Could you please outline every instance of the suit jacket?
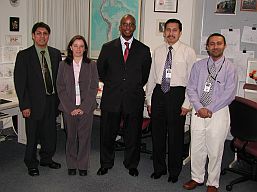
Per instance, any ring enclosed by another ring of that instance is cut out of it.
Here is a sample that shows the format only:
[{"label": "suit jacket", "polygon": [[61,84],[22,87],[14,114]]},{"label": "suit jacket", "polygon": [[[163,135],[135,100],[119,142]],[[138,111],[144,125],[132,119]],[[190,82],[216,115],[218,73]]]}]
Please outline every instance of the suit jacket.
[{"label": "suit jacket", "polygon": [[[81,103],[79,108],[84,111],[85,114],[88,114],[93,111],[96,107],[96,96],[98,89],[98,76],[97,67],[95,62],[86,63],[83,61],[81,65],[79,80]],[[65,113],[70,114],[72,110],[76,109],[76,101],[75,84],[75,80],[73,67],[72,63],[68,64],[63,60],[60,64],[57,79],[57,91],[59,96],[60,102],[59,109]]]},{"label": "suit jacket", "polygon": [[151,64],[151,57],[150,50],[147,46],[135,39],[133,39],[129,53],[126,63],[124,61],[120,39],[118,38],[114,40],[103,45],[98,59],[97,64],[100,80],[103,81],[104,85],[102,97],[101,102],[101,109],[112,112],[117,112],[121,110],[128,113],[135,112],[139,110],[143,110],[143,106],[145,95],[143,88],[147,82],[150,70]]},{"label": "suit jacket", "polygon": [[[41,119],[44,113],[46,100],[46,94],[44,81],[40,63],[36,49],[34,45],[21,51],[17,54],[14,71],[14,81],[16,92],[19,102],[20,111],[30,108],[31,110],[31,118],[37,119]],[[59,63],[61,60],[61,54],[59,50],[48,46],[48,50],[50,57],[51,63],[52,77],[55,93],[56,93],[56,80]],[[55,95],[56,111],[57,113],[57,107],[58,102],[57,93]]]}]

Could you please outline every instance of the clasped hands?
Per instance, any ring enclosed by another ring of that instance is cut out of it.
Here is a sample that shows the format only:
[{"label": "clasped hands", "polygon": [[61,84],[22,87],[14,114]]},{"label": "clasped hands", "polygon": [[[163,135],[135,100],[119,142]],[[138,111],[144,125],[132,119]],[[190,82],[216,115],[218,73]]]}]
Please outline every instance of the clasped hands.
[{"label": "clasped hands", "polygon": [[72,116],[82,115],[85,113],[80,109],[74,109],[71,113]]},{"label": "clasped hands", "polygon": [[201,118],[211,118],[212,116],[212,112],[206,108],[200,108],[197,113],[194,114]]}]

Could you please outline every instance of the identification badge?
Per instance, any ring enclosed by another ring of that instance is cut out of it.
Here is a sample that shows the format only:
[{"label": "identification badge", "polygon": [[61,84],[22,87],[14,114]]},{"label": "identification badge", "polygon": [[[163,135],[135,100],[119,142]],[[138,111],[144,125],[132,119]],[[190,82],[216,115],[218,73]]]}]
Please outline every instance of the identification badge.
[{"label": "identification badge", "polygon": [[166,69],[166,78],[171,78],[171,69]]},{"label": "identification badge", "polygon": [[212,84],[208,82],[205,83],[204,92],[210,92],[211,86]]},{"label": "identification badge", "polygon": [[79,84],[78,84],[75,86],[76,96],[80,95],[80,91]]}]

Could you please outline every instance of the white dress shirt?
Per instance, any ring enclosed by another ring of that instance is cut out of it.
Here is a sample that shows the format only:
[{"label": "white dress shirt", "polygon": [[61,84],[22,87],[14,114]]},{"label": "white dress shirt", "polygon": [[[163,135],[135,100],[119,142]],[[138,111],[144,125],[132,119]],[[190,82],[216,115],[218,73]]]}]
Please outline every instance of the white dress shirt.
[{"label": "white dress shirt", "polygon": [[125,42],[128,42],[129,44],[129,50],[131,48],[132,40],[133,42],[133,37],[127,41],[128,40],[126,40],[121,36],[120,35],[121,47],[122,45],[123,56],[126,48]]},{"label": "white dress shirt", "polygon": [[80,90],[79,83],[79,76],[81,67],[82,59],[78,62],[80,63],[76,63],[73,59],[73,67],[75,82],[76,98],[76,104],[77,106],[81,104]]},{"label": "white dress shirt", "polygon": [[[185,44],[180,41],[178,41],[173,45],[172,46],[172,58],[171,75],[170,86],[172,87],[181,86],[186,87],[190,74],[190,72],[194,62],[196,61],[196,56],[195,52],[192,48]],[[161,84],[163,72],[164,67],[168,51],[169,44],[165,43],[154,50],[152,57],[152,63],[149,77],[148,82],[146,88],[146,96],[147,104],[151,106],[151,99],[153,91],[156,85],[157,84]],[[189,109],[190,107],[190,103],[188,99],[187,94],[185,94],[185,100],[182,106],[185,108]]]}]

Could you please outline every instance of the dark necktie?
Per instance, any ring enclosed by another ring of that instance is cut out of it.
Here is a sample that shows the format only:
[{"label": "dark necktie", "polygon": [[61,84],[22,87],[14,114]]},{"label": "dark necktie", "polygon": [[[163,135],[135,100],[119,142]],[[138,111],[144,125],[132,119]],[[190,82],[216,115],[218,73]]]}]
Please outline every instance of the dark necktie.
[{"label": "dark necktie", "polygon": [[203,91],[203,92],[200,99],[201,104],[205,107],[205,106],[209,105],[212,101],[212,95],[214,87],[215,80],[214,79],[214,78],[216,74],[215,64],[214,63],[210,66],[209,73],[210,73],[207,78],[205,85],[206,88],[207,84],[211,84],[210,85],[209,91]]},{"label": "dark necktie", "polygon": [[126,62],[129,52],[129,42],[126,42],[124,43],[126,47],[124,53],[124,61]]},{"label": "dark necktie", "polygon": [[42,54],[42,60],[43,74],[45,82],[46,87],[46,91],[48,95],[49,94],[51,95],[53,92],[53,88],[52,81],[50,73],[47,62],[45,56],[45,51],[41,51],[40,53]]},{"label": "dark necktie", "polygon": [[165,63],[163,73],[161,85],[161,88],[164,93],[167,93],[170,89],[170,77],[167,77],[166,74],[167,69],[171,69],[172,61],[172,54],[171,49],[172,51],[172,46],[170,46],[169,49]]}]

